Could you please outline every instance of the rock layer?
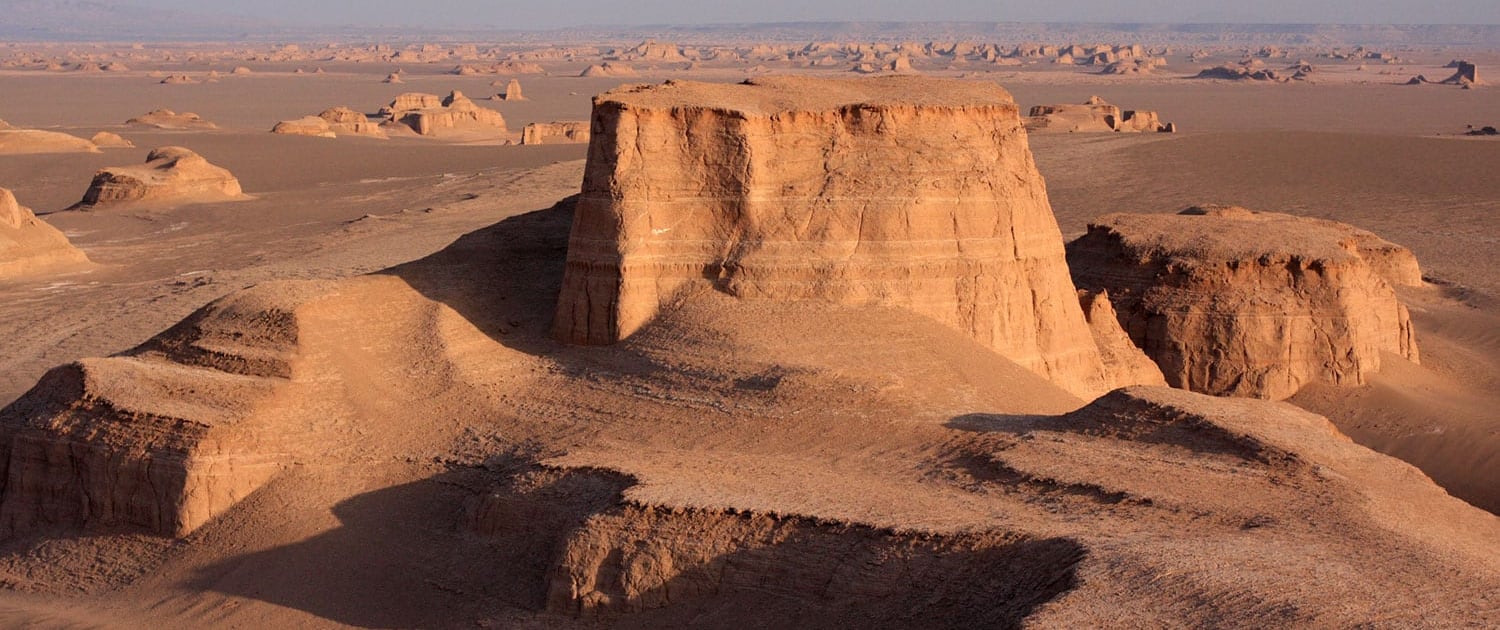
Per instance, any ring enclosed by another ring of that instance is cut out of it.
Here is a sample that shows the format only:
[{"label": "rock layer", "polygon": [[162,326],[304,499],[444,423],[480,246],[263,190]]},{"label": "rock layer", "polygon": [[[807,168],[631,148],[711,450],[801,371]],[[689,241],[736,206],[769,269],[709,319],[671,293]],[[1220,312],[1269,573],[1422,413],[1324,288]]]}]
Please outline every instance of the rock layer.
[{"label": "rock layer", "polygon": [[239,182],[229,171],[214,165],[193,151],[180,147],[165,147],[156,149],[149,153],[145,164],[140,166],[106,168],[97,173],[83,198],[74,208],[90,208],[98,206],[142,202],[183,202],[229,200],[244,198]]},{"label": "rock layer", "polygon": [[523,128],[522,145],[529,145],[555,143],[587,143],[590,138],[590,121],[566,121],[565,122],[529,123]]},{"label": "rock layer", "polygon": [[1411,252],[1365,231],[1335,222],[1211,205],[1174,215],[1111,214],[1093,221],[1086,234],[1068,245],[1068,262],[1079,288],[1107,292],[1124,330],[1159,365],[1171,385],[1209,394],[1283,399],[1312,381],[1359,386],[1379,367],[1385,351],[1414,361],[1419,358],[1409,315],[1392,286],[1421,284],[1421,276]]},{"label": "rock layer", "polygon": [[832,80],[768,77],[731,86],[680,82],[623,88],[595,98],[589,159],[569,247],[567,268],[555,321],[556,335],[575,343],[608,344],[630,335],[686,291],[709,286],[737,297],[903,306],[948,324],[1075,393],[1091,395],[1113,388],[1066,271],[1060,235],[1011,95],[993,84],[904,77]]},{"label": "rock layer", "polygon": [[90,263],[84,253],[71,245],[64,234],[36,217],[30,209],[20,205],[11,191],[0,187],[0,280],[28,276],[80,267]]}]

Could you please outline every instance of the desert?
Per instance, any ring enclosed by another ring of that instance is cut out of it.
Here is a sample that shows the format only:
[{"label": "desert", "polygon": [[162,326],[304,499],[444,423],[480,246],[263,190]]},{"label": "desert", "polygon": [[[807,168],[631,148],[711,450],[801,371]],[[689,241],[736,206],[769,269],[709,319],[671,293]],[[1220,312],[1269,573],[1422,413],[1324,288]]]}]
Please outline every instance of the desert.
[{"label": "desert", "polygon": [[324,26],[202,7],[34,1],[0,23],[0,324],[0,625],[19,627],[840,627],[1488,627],[1500,617],[1500,142],[1500,89],[1485,81],[1500,52],[1500,14],[1430,12],[1456,25],[1180,24],[1143,12],[1003,23],[947,5],[860,23],[826,4],[741,16],[683,2],[549,18],[537,8],[444,19],[305,11]]}]

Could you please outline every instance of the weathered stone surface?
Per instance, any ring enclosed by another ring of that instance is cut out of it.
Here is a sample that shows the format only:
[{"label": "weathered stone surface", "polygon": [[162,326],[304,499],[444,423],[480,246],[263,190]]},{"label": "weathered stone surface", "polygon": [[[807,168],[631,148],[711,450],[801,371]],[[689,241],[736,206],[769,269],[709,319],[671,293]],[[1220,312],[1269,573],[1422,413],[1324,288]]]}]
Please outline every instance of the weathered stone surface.
[{"label": "weathered stone surface", "polygon": [[554,143],[584,143],[590,140],[590,121],[565,121],[565,122],[529,123],[523,129],[522,144],[527,145]]},{"label": "weathered stone surface", "polygon": [[1033,107],[1025,121],[1027,131],[1033,133],[1114,132],[1157,132],[1166,130],[1157,113],[1152,111],[1123,110],[1096,96],[1081,104],[1040,105]]},{"label": "weathered stone surface", "polygon": [[0,280],[29,276],[77,268],[87,265],[89,261],[83,252],[73,247],[61,232],[36,217],[30,209],[20,205],[11,191],[0,187]]},{"label": "weathered stone surface", "polygon": [[504,135],[508,133],[504,118],[499,112],[478,106],[460,92],[456,91],[444,98],[429,94],[409,93],[398,96],[382,113],[389,116],[390,123],[406,127],[420,135],[431,136],[479,133],[493,135]]},{"label": "weathered stone surface", "polygon": [[271,131],[276,134],[314,136],[314,137],[335,138],[336,135],[326,120],[317,116],[306,116],[299,119],[283,121],[276,124]]},{"label": "weathered stone surface", "polygon": [[1068,245],[1068,262],[1079,288],[1107,292],[1126,333],[1159,365],[1171,385],[1209,394],[1283,399],[1312,381],[1357,386],[1380,367],[1383,351],[1414,360],[1419,359],[1410,317],[1391,287],[1420,284],[1420,273],[1410,252],[1363,230],[1334,222],[1210,205],[1174,215],[1111,214],[1093,221],[1086,235]]},{"label": "weathered stone surface", "polygon": [[300,119],[280,122],[272,129],[272,133],[334,138],[341,135],[360,135],[381,138],[389,137],[379,124],[370,120],[365,114],[341,106],[328,109],[315,116],[307,116]]},{"label": "weathered stone surface", "polygon": [[180,147],[162,147],[148,153],[146,164],[139,166],[106,168],[97,173],[83,199],[74,208],[89,208],[105,205],[140,202],[184,202],[230,200],[244,198],[239,182],[229,171],[214,165],[193,151]]},{"label": "weathered stone surface", "polygon": [[1066,270],[1060,235],[1012,98],[998,85],[911,77],[841,80],[766,77],[735,86],[681,82],[624,88],[596,97],[588,165],[570,242],[566,273],[555,321],[556,335],[576,343],[608,344],[632,334],[685,291],[709,287],[746,299],[823,300],[845,304],[901,305],[944,322],[1077,394],[1093,395],[1113,387]]}]

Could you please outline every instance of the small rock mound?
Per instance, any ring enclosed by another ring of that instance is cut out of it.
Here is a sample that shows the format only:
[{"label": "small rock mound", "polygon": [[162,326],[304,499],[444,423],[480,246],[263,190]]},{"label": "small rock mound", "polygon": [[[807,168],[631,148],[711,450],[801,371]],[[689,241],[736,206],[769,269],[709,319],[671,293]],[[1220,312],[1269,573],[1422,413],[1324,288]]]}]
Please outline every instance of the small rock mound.
[{"label": "small rock mound", "polygon": [[307,116],[299,119],[279,122],[273,129],[271,133],[333,138],[343,135],[357,135],[381,138],[388,138],[387,134],[378,123],[372,121],[364,114],[343,106],[328,109],[315,116]]},{"label": "small rock mound", "polygon": [[1170,385],[1208,394],[1284,399],[1314,380],[1339,385],[1360,385],[1380,367],[1382,351],[1417,361],[1418,354],[1409,314],[1392,287],[1421,285],[1421,274],[1412,252],[1363,230],[1335,222],[1221,206],[1193,207],[1175,215],[1110,214],[1093,221],[1085,235],[1068,245],[1068,263],[1077,286],[1088,291],[1106,292],[1125,331],[1161,368]]},{"label": "small rock mound", "polygon": [[581,72],[579,76],[584,77],[635,77],[639,75],[633,68],[627,65],[618,63],[605,62],[601,64],[591,65]]},{"label": "small rock mound", "polygon": [[383,81],[383,83],[390,84],[400,84],[404,82],[399,73],[389,73]]},{"label": "small rock mound", "polygon": [[0,128],[0,155],[90,152],[100,151],[93,142],[64,133],[51,131],[31,129],[16,129],[7,125]]},{"label": "small rock mound", "polygon": [[87,209],[103,206],[142,203],[196,202],[244,199],[238,180],[228,171],[212,164],[193,151],[180,147],[157,148],[148,154],[146,164],[139,166],[106,168],[97,173],[84,197],[73,209]]},{"label": "small rock mound", "polygon": [[0,188],[0,281],[79,268],[90,262],[83,252],[72,246],[64,234],[36,217],[30,209],[20,205],[10,190]]},{"label": "small rock mound", "polygon": [[91,138],[91,142],[97,146],[103,148],[133,148],[135,145],[128,140],[112,132],[104,131],[100,131]]},{"label": "small rock mound", "polygon": [[159,109],[126,121],[126,125],[144,126],[170,130],[205,130],[218,129],[217,125],[202,118],[197,114],[189,112],[178,113],[168,109]]},{"label": "small rock mound", "polygon": [[1283,82],[1288,80],[1275,70],[1266,68],[1247,65],[1224,65],[1203,70],[1193,77],[1199,79],[1217,79],[1239,81],[1249,80],[1258,81]]}]

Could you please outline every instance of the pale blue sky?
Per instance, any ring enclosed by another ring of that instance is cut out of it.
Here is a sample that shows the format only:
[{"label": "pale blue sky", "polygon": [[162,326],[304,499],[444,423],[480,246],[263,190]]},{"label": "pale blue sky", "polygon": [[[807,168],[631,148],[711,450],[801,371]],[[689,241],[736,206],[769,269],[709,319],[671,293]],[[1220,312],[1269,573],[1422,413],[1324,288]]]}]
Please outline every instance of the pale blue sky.
[{"label": "pale blue sky", "polygon": [[740,23],[803,21],[963,21],[1172,22],[1475,24],[1500,24],[1500,0],[1192,0],[739,0],[735,2],[698,2],[676,0],[114,0],[119,4],[190,10],[210,14],[224,13],[322,25],[495,26],[520,30],[585,25]]}]

